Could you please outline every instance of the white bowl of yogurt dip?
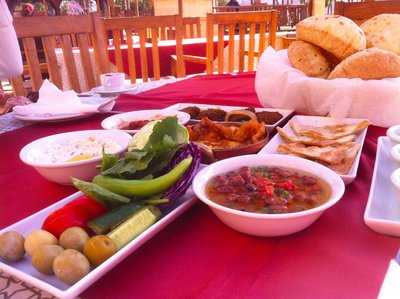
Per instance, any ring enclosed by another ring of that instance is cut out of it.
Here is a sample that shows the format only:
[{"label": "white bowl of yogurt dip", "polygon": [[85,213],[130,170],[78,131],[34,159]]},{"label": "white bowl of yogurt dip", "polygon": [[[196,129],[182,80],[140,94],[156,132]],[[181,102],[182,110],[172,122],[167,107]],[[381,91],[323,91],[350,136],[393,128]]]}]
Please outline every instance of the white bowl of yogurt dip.
[{"label": "white bowl of yogurt dip", "polygon": [[90,180],[100,171],[96,166],[100,164],[103,151],[108,154],[120,154],[126,150],[129,142],[132,137],[127,133],[117,130],[85,130],[58,134],[45,137],[36,140],[30,143],[21,149],[19,156],[24,163],[33,167],[44,177],[49,180],[60,184],[67,185],[72,184],[71,176],[82,180]]}]

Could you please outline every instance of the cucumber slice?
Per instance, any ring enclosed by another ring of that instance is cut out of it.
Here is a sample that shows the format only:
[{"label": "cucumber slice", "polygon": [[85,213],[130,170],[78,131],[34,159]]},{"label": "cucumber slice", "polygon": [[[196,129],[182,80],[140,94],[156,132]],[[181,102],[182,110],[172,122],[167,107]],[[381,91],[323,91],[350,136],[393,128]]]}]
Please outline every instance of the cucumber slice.
[{"label": "cucumber slice", "polygon": [[152,206],[148,206],[141,209],[137,211],[128,219],[109,233],[107,236],[111,238],[119,249],[127,244],[138,236],[149,227],[153,224],[159,219],[161,215],[161,211],[156,207]]},{"label": "cucumber slice", "polygon": [[127,219],[133,214],[140,209],[143,208],[143,205],[136,203],[132,203],[123,205],[113,209],[105,214],[94,219],[88,222],[88,227],[92,229],[96,234],[105,234],[116,227],[122,223]]}]

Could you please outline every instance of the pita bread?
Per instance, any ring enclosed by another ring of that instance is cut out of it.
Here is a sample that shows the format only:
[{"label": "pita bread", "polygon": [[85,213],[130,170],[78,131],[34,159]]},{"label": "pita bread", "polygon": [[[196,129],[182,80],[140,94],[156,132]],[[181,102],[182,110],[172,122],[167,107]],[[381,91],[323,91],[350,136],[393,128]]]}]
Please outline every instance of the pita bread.
[{"label": "pita bread", "polygon": [[354,134],[342,137],[338,139],[330,140],[326,140],[314,139],[310,137],[306,136],[299,136],[291,135],[287,134],[284,130],[278,127],[277,126],[277,130],[282,139],[286,142],[291,143],[301,143],[307,145],[322,146],[332,146],[344,144],[355,141],[356,136]]},{"label": "pita bread", "polygon": [[358,133],[368,127],[369,123],[368,121],[362,121],[356,124],[339,124],[320,127],[316,127],[308,126],[301,125],[291,120],[290,125],[295,134],[299,136],[304,136],[320,140],[335,140],[340,138]]},{"label": "pita bread", "polygon": [[288,152],[308,158],[315,160],[322,161],[331,164],[338,164],[345,159],[348,149],[357,143],[352,142],[347,144],[336,146],[327,146],[323,147],[315,146],[307,146],[301,143],[288,143],[283,145],[279,145],[278,152],[285,151],[283,152]]}]

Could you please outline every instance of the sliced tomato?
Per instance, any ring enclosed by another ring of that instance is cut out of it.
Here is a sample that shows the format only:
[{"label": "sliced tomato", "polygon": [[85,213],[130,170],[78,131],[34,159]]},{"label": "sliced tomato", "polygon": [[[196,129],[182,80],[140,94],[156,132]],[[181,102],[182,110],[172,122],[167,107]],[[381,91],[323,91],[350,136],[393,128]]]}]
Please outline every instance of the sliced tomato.
[{"label": "sliced tomato", "polygon": [[65,230],[70,227],[77,226],[86,229],[87,222],[107,212],[107,208],[100,203],[86,196],[82,196],[55,211],[48,215],[44,222],[42,226],[43,229],[50,232],[58,238],[61,234]]}]

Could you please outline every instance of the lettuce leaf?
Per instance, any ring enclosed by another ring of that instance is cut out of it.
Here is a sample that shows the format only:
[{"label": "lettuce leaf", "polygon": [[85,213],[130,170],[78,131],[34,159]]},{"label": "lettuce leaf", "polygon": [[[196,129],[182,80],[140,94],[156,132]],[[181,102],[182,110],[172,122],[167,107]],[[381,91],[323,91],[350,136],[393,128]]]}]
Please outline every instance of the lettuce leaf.
[{"label": "lettuce leaf", "polygon": [[128,150],[122,159],[117,159],[111,155],[103,155],[102,168],[102,175],[126,179],[140,179],[150,175],[155,177],[161,174],[163,170],[167,167],[177,151],[184,144],[188,144],[188,134],[187,129],[179,124],[176,117],[168,117],[160,121],[153,126],[153,130],[150,135],[143,137],[148,139],[143,148],[137,149],[134,144],[130,144]]}]

